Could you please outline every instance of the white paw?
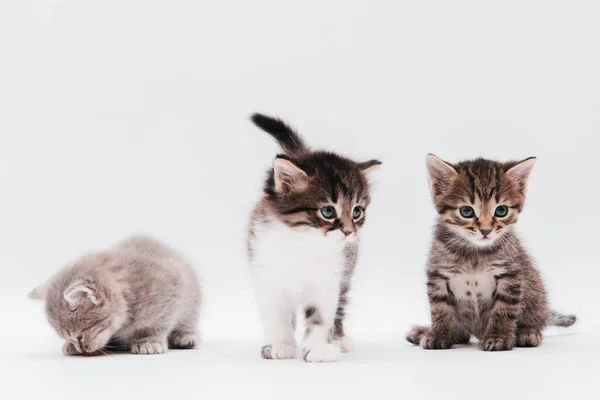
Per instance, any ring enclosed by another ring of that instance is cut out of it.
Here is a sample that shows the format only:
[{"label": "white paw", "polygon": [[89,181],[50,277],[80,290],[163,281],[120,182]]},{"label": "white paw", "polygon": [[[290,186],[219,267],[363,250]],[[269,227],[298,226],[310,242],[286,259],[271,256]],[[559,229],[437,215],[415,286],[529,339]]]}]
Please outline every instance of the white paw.
[{"label": "white paw", "polygon": [[275,344],[263,346],[261,353],[262,353],[262,358],[267,359],[291,359],[295,358],[296,354],[296,344],[280,343]]},{"label": "white paw", "polygon": [[337,345],[338,345],[343,353],[349,353],[353,352],[355,348],[355,344],[353,339],[347,336],[345,336],[340,339],[337,339],[332,342]]},{"label": "white paw", "polygon": [[167,347],[166,345],[161,343],[146,340],[134,343],[131,348],[131,352],[135,354],[142,354],[146,355],[157,354],[161,354],[165,352]]},{"label": "white paw", "polygon": [[326,343],[328,344],[324,344],[305,348],[303,357],[304,361],[309,362],[334,362],[340,359],[341,355],[341,347],[335,344],[330,344]]}]

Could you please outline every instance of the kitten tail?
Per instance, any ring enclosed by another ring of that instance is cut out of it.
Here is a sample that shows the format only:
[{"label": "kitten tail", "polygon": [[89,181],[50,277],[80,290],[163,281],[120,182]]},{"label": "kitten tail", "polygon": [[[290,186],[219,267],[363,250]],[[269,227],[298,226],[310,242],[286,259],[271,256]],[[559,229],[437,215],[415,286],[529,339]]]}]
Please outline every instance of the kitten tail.
[{"label": "kitten tail", "polygon": [[561,314],[553,310],[549,312],[548,319],[548,324],[553,326],[564,327],[570,327],[576,322],[577,318],[575,315],[567,315]]},{"label": "kitten tail", "polygon": [[291,157],[297,156],[307,151],[307,147],[304,142],[296,132],[284,122],[280,119],[267,116],[259,113],[256,113],[251,116],[251,119],[256,126],[268,133],[274,138],[275,138],[286,154]]}]

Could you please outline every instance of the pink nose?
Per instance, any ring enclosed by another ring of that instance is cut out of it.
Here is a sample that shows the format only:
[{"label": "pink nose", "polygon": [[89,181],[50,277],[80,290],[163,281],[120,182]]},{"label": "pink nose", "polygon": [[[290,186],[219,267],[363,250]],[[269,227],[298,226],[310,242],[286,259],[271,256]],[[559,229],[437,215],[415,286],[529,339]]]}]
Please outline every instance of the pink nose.
[{"label": "pink nose", "polygon": [[493,231],[490,229],[480,229],[480,231],[484,237],[486,237]]}]

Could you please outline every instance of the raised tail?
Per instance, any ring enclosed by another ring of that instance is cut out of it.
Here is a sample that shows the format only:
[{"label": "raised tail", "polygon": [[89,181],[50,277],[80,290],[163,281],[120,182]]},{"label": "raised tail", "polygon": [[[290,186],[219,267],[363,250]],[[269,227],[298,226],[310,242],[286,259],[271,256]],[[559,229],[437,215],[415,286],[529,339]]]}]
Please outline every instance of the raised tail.
[{"label": "raised tail", "polygon": [[293,157],[305,152],[307,148],[300,136],[290,127],[280,119],[256,113],[251,116],[251,119],[255,125],[274,137],[288,156]]},{"label": "raised tail", "polygon": [[553,326],[564,327],[570,327],[576,322],[577,318],[575,315],[567,315],[561,314],[551,309],[548,316],[548,324]]}]

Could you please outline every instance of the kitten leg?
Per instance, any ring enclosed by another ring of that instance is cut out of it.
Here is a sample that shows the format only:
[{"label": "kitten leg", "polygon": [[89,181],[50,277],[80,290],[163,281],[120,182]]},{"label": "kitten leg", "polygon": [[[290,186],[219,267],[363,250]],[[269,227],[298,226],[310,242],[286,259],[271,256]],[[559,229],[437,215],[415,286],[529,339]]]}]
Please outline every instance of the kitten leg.
[{"label": "kitten leg", "polygon": [[521,310],[521,282],[517,274],[512,272],[508,272],[494,276],[497,280],[496,293],[492,301],[491,311],[487,325],[486,330],[480,343],[480,347],[485,351],[502,351],[511,350],[515,343],[515,336],[517,319]]},{"label": "kitten leg", "polygon": [[517,323],[516,342],[516,347],[536,347],[541,344],[543,337],[542,333],[548,322],[549,308],[546,295],[541,277],[535,269],[531,268],[528,272],[528,276],[525,281],[528,287],[523,289],[522,306],[522,312]]},{"label": "kitten leg", "polygon": [[337,306],[337,291],[327,290],[322,290],[314,298],[312,304],[305,308],[306,325],[305,337],[303,347],[303,359],[308,362],[330,362],[337,361],[341,356],[341,348],[338,344],[330,343],[332,338],[331,336],[333,329]]},{"label": "kitten leg", "polygon": [[441,274],[435,271],[428,271],[428,293],[430,304],[432,323],[430,331],[423,331],[419,343],[424,349],[448,349],[454,345],[458,339],[458,330],[454,318],[456,303],[453,293],[448,288],[448,278]]},{"label": "kitten leg", "polygon": [[195,347],[199,341],[199,337],[197,331],[197,327],[198,323],[197,319],[198,311],[198,305],[194,303],[194,306],[189,309],[170,333],[168,339],[169,348],[180,349],[191,349]]},{"label": "kitten leg", "polygon": [[340,291],[337,309],[334,321],[334,327],[332,333],[332,342],[339,345],[343,353],[348,353],[354,351],[354,341],[349,337],[345,335],[343,323],[346,315],[345,310],[348,302],[347,295],[349,291],[349,284],[343,284]]},{"label": "kitten leg", "polygon": [[131,352],[134,354],[142,354],[146,355],[155,354],[163,354],[168,348],[168,329],[160,327],[161,328],[147,329],[142,329],[135,333],[131,341]]},{"label": "kitten leg", "polygon": [[255,287],[258,306],[261,317],[264,333],[264,339],[267,344],[262,347],[261,352],[262,359],[290,359],[295,358],[297,345],[294,336],[295,315],[293,311],[291,302],[282,289],[267,283],[260,279],[255,277]]}]

